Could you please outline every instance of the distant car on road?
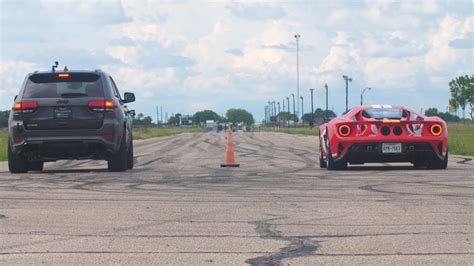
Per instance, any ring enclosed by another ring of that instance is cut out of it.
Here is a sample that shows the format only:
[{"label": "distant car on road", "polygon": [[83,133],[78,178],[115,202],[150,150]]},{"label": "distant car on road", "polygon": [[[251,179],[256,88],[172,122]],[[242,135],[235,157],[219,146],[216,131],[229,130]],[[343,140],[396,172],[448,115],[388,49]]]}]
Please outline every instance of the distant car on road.
[{"label": "distant car on road", "polygon": [[25,173],[30,170],[41,171],[45,162],[66,159],[85,159],[108,160],[108,171],[123,171],[133,168],[132,110],[128,110],[125,104],[136,101],[133,93],[125,93],[122,99],[114,81],[110,75],[100,70],[92,71],[53,71],[35,72],[27,75],[20,91],[16,97],[9,117],[8,158],[9,169],[11,173]]},{"label": "distant car on road", "polygon": [[345,169],[348,163],[353,164],[359,164],[381,162],[410,162],[416,167],[426,167],[432,169],[446,169],[448,161],[447,124],[438,117],[427,117],[407,107],[387,105],[367,105],[354,108],[344,115],[320,126],[319,138],[320,142],[320,167],[332,170]]}]

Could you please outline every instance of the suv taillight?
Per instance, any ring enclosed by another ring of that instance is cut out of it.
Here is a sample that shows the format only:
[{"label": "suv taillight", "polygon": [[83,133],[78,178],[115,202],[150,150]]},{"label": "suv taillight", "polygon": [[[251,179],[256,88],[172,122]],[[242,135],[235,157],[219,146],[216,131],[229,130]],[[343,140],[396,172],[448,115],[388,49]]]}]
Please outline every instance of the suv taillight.
[{"label": "suv taillight", "polygon": [[15,102],[12,109],[16,112],[19,113],[31,113],[35,111],[38,107],[38,106],[37,102]]},{"label": "suv taillight", "polygon": [[88,102],[88,106],[91,110],[96,112],[109,111],[113,111],[113,110],[115,107],[115,105],[113,101],[111,100],[106,100],[104,101],[90,101]]}]

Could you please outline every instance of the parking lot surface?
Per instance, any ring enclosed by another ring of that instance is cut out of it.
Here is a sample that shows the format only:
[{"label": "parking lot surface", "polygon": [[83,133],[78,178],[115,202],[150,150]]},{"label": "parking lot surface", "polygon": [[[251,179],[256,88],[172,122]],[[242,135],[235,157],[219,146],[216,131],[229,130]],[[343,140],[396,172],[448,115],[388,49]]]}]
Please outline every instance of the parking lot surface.
[{"label": "parking lot surface", "polygon": [[206,264],[249,264],[253,265],[284,264],[292,265],[330,263],[361,264],[406,263],[471,264],[474,260],[474,162],[471,157],[451,156],[447,170],[414,169],[408,164],[382,164],[350,167],[344,171],[329,171],[319,168],[317,138],[276,133],[234,133],[235,157],[241,168],[220,168],[225,152],[225,133],[185,134],[135,142],[136,169],[122,173],[108,173],[105,161],[64,161],[46,164],[44,172],[15,175],[8,173],[6,163],[0,163],[0,264],[53,263]]}]

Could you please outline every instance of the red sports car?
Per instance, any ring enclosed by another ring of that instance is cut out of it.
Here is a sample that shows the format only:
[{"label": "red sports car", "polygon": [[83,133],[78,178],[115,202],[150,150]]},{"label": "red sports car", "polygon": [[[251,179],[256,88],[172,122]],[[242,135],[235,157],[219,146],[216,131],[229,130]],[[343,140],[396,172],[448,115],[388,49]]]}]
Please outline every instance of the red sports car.
[{"label": "red sports car", "polygon": [[438,117],[427,117],[407,107],[390,105],[366,105],[355,107],[344,115],[320,126],[319,138],[320,142],[320,167],[330,170],[346,169],[348,163],[353,164],[388,162],[410,162],[416,167],[426,167],[432,169],[446,169],[448,161],[447,124]]}]

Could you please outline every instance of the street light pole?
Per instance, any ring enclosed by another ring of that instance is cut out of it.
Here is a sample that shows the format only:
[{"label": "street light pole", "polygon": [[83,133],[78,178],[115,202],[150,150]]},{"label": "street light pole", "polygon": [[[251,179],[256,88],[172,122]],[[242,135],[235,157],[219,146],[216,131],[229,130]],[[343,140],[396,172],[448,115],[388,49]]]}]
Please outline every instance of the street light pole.
[{"label": "street light pole", "polygon": [[264,109],[265,115],[264,120],[264,124],[267,125],[267,106],[265,106]]},{"label": "street light pole", "polygon": [[344,75],[342,76],[345,81],[346,85],[346,114],[348,111],[348,82],[352,82],[352,78],[347,77],[349,76]]},{"label": "street light pole", "polygon": [[325,84],[326,98],[325,116],[325,122],[328,122],[328,86],[329,85]]},{"label": "street light pole", "polygon": [[303,118],[304,114],[304,110],[303,105],[304,107],[303,101],[304,103],[303,98],[303,96],[300,96],[301,100],[301,109],[302,113],[301,111],[302,117],[301,116],[302,122],[302,126],[304,129],[304,122]]},{"label": "street light pole", "polygon": [[[301,36],[300,34],[295,34],[294,36],[296,40],[296,44],[297,52],[296,56],[297,64],[297,93],[298,109],[299,107],[299,40]],[[295,113],[296,117],[298,117],[299,111],[299,110],[296,112]]]},{"label": "street light pole", "polygon": [[312,129],[314,122],[314,115],[313,100],[313,88],[310,88],[311,96],[311,120],[310,125]]},{"label": "street light pole", "polygon": [[364,94],[366,90],[371,90],[371,88],[370,87],[366,87],[362,92],[360,96],[361,99],[360,104],[362,107],[363,103],[363,94]]},{"label": "street light pole", "polygon": [[297,117],[295,111],[295,97],[294,93],[290,94],[292,95],[293,103],[293,105],[294,117],[295,115],[294,120],[294,127],[296,127],[296,119]]},{"label": "street light pole", "polygon": [[280,126],[280,124],[278,120],[279,120],[278,117],[279,119],[279,115],[281,111],[280,110],[280,102],[277,102],[278,108],[278,114],[276,116],[277,120],[276,118],[278,125],[279,128]]},{"label": "street light pole", "polygon": [[288,129],[290,126],[290,110],[289,97],[286,97],[287,101],[288,112],[289,116],[288,117]]}]

